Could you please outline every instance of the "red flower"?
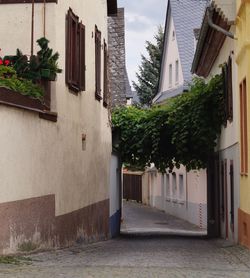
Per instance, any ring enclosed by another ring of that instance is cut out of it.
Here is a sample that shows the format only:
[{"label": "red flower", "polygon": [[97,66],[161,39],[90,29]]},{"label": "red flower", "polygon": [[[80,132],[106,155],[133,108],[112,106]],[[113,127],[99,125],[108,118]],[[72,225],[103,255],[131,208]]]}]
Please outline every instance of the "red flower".
[{"label": "red flower", "polygon": [[8,59],[4,60],[4,64],[7,66],[10,64],[10,60],[6,60]]},{"label": "red flower", "polygon": [[3,65],[3,61],[4,60],[0,59],[0,65]]}]

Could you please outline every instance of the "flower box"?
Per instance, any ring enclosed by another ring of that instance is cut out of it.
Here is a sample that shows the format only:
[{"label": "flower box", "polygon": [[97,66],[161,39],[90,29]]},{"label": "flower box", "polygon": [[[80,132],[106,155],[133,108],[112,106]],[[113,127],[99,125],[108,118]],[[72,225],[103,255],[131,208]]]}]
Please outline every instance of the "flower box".
[{"label": "flower box", "polygon": [[12,105],[11,104],[25,108],[25,107],[33,109],[42,110],[48,110],[46,107],[40,100],[32,98],[28,96],[20,94],[20,93],[6,88],[0,87],[0,103],[8,104]]},{"label": "flower box", "polygon": [[57,113],[49,111],[49,108],[43,103],[40,100],[32,98],[28,96],[20,94],[20,93],[6,88],[0,87],[0,105],[5,105],[13,107],[27,110],[31,111],[36,112],[38,113],[40,118],[50,121],[55,122],[57,121]]}]

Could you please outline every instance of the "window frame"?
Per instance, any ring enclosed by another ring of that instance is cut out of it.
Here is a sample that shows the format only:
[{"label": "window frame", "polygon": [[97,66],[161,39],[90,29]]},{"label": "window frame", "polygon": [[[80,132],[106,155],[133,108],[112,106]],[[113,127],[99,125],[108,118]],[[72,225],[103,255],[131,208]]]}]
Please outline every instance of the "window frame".
[{"label": "window frame", "polygon": [[241,161],[241,175],[247,175],[248,173],[248,137],[247,118],[247,86],[246,77],[240,84],[240,141]]},{"label": "window frame", "polygon": [[172,88],[173,84],[173,79],[172,81],[173,77],[173,66],[171,62],[169,65],[169,88]]},{"label": "window frame", "polygon": [[179,84],[179,62],[178,58],[175,62],[175,83],[176,85]]}]

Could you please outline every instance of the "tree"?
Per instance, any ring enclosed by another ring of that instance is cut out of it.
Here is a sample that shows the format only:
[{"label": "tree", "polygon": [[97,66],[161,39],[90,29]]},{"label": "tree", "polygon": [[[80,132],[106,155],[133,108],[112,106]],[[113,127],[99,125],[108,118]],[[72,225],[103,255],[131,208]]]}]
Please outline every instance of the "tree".
[{"label": "tree", "polygon": [[148,58],[143,55],[141,56],[142,60],[141,64],[139,67],[139,73],[136,73],[136,76],[139,82],[133,82],[133,86],[137,93],[141,104],[147,106],[151,106],[153,99],[157,92],[158,83],[160,74],[161,58],[163,46],[163,42],[164,34],[162,26],[159,26],[156,34],[154,37],[156,42],[155,44],[146,40],[146,49],[148,54]]}]

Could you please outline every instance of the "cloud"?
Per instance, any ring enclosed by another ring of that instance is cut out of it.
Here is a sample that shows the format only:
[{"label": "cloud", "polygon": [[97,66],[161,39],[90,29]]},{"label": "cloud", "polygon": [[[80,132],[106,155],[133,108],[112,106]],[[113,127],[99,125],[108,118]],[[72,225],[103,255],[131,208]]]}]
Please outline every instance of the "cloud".
[{"label": "cloud", "polygon": [[167,4],[167,0],[143,0],[139,1],[123,0],[118,0],[119,7],[125,7],[125,19],[126,53],[127,69],[130,81],[136,80],[135,74],[138,70],[138,66],[140,65],[141,61],[141,54],[146,55],[145,46],[145,40],[153,41],[157,28],[160,24],[164,25]]}]

